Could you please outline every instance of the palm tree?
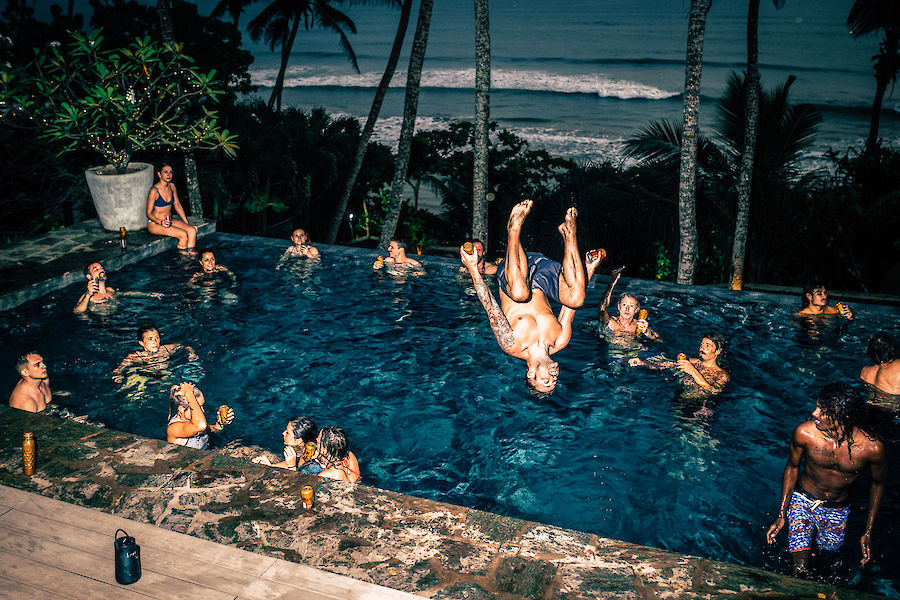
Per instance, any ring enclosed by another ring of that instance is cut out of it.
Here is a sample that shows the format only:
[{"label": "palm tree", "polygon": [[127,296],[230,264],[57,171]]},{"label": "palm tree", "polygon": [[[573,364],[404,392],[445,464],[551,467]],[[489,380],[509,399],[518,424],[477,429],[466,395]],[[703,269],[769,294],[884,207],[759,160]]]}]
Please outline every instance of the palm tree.
[{"label": "palm tree", "polygon": [[359,72],[358,64],[345,30],[356,33],[356,26],[348,16],[331,5],[332,0],[272,0],[248,25],[248,32],[254,41],[264,38],[270,50],[274,51],[276,46],[280,46],[281,58],[279,72],[268,105],[277,111],[281,111],[281,102],[285,73],[301,22],[307,31],[317,26],[324,29],[330,29],[339,35],[341,46],[355,70]]},{"label": "palm tree", "polygon": [[210,18],[221,18],[226,12],[232,17],[234,26],[238,27],[240,17],[243,12],[245,7],[256,1],[254,0],[220,0],[210,13]]},{"label": "palm tree", "polygon": [[679,257],[676,280],[680,284],[692,284],[696,262],[697,244],[696,209],[695,201],[696,191],[696,162],[702,62],[706,17],[709,8],[710,0],[691,0],[685,67],[685,83],[683,97],[683,127],[681,141],[679,191],[679,220],[680,240]]},{"label": "palm tree", "polygon": [[400,18],[388,62],[378,87],[363,130],[361,134],[351,169],[347,175],[341,195],[338,201],[335,213],[324,241],[328,243],[334,243],[337,237],[338,231],[346,213],[350,196],[362,166],[366,152],[386,94],[395,71],[406,33],[411,12],[412,0],[402,0]]},{"label": "palm tree", "polygon": [[[749,0],[747,23],[747,76],[744,138],[737,189],[737,212],[731,264],[731,276],[730,289],[741,291],[744,277],[744,264],[749,221],[750,201],[754,160],[756,145],[760,87],[759,76],[758,42],[759,0]],[[784,0],[773,0],[774,5],[778,8],[784,5]]]},{"label": "palm tree", "polygon": [[490,108],[491,60],[490,30],[489,21],[489,0],[475,0],[475,52],[476,56],[475,79],[476,102],[475,121],[475,132],[473,146],[474,152],[472,235],[487,245],[488,221],[487,195],[488,189],[489,124]]},{"label": "palm tree", "polygon": [[[203,212],[199,181],[196,162],[193,151],[188,151],[183,154],[186,181],[188,192],[191,215],[197,218],[203,219]],[[176,42],[174,34],[174,26],[172,14],[172,0],[157,0],[157,9],[160,20],[161,35],[165,43],[172,44]]]},{"label": "palm tree", "polygon": [[395,163],[395,167],[388,207],[381,233],[378,248],[386,250],[395,233],[402,204],[402,191],[405,183],[417,112],[419,88],[430,26],[434,0],[422,0],[409,61],[403,118]]},{"label": "palm tree", "polygon": [[847,21],[852,38],[857,38],[881,31],[883,35],[878,54],[873,57],[876,82],[876,91],[873,106],[869,132],[866,143],[866,152],[873,152],[877,150],[880,115],[883,98],[889,82],[895,81],[900,70],[900,11],[900,3],[895,0],[856,0],[851,8]]}]

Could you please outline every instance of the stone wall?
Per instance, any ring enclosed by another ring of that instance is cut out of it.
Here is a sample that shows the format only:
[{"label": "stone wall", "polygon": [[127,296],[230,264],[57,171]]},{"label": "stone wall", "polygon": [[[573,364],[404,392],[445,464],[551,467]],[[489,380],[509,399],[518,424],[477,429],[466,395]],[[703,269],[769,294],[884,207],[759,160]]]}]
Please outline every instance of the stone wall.
[{"label": "stone wall", "polygon": [[[229,447],[209,452],[190,449],[105,428],[0,406],[0,483],[200,538],[433,598],[467,600],[635,598],[868,598],[865,594],[736,565],[689,556],[391,492],[252,464],[249,459],[260,449]],[[33,431],[37,441],[37,467],[32,478],[22,475],[22,439],[24,431]],[[315,490],[315,507],[306,511],[300,506],[299,488],[311,484]]]}]

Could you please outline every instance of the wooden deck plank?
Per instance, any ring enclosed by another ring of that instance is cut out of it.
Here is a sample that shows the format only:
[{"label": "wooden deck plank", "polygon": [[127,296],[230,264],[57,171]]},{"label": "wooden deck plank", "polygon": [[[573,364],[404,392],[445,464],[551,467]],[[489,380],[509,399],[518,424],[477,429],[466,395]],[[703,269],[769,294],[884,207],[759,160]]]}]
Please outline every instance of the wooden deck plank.
[{"label": "wooden deck plank", "polygon": [[0,575],[0,590],[2,590],[3,597],[11,600],[15,599],[42,600],[59,600],[64,597],[59,594],[38,588]]},{"label": "wooden deck plank", "polygon": [[115,582],[113,553],[111,545],[106,559],[41,538],[42,532],[38,532],[34,535],[0,529],[0,551],[19,558],[19,564],[39,563],[71,573],[76,573],[95,581],[131,591],[148,597],[170,600],[195,600],[200,597],[212,600],[232,600],[235,595],[211,589],[188,580],[163,574],[148,568],[143,568],[140,580],[126,587],[120,586]]},{"label": "wooden deck plank", "polygon": [[[247,600],[286,600],[300,597],[309,600],[414,600],[418,596],[282,560],[263,556],[86,508],[0,485],[0,507],[7,506],[13,509],[0,516],[0,551],[23,562],[21,556],[28,556],[38,569],[56,569],[69,575],[108,585],[117,590],[126,590],[141,597],[164,598],[241,598]],[[118,528],[125,529],[141,546],[143,577],[139,582],[126,587],[114,583],[113,534]],[[46,592],[67,594],[71,591],[44,588],[42,582],[14,578],[19,584],[40,586]],[[57,555],[77,555],[64,565],[60,564]],[[77,595],[78,599],[95,597],[92,593]],[[0,564],[0,575],[8,575]]]},{"label": "wooden deck plank", "polygon": [[57,594],[61,597],[76,600],[147,600],[147,596],[122,586],[96,581],[90,578],[39,562],[31,560],[25,560],[20,556],[0,551],[0,574],[17,582],[38,587],[46,592]]},{"label": "wooden deck plank", "polygon": [[[111,536],[118,528],[122,528],[137,540],[142,549],[157,548],[161,550],[171,550],[172,540],[167,534],[182,535],[150,524],[141,523],[99,511],[63,502],[0,485],[0,504],[8,505],[30,514]],[[259,576],[273,564],[276,559],[186,535],[178,539],[178,546],[181,553],[192,556],[203,556],[205,561],[233,571]]]},{"label": "wooden deck plank", "polygon": [[[236,571],[210,562],[206,555],[185,552],[180,545],[179,534],[163,531],[171,536],[166,549],[145,546],[142,539],[136,539],[141,548],[142,568],[145,573],[149,570],[179,579],[184,579],[208,588],[236,596],[257,600],[296,597],[302,590],[303,596],[316,597],[317,592],[304,585],[304,580],[293,581],[289,584],[259,578],[255,575]],[[112,532],[98,533],[55,521],[51,524],[44,518],[15,509],[10,513],[0,516],[0,538],[6,535],[30,535],[34,532],[41,532],[40,536],[44,539],[78,551],[88,553],[103,561],[110,561],[113,554],[113,541]],[[334,596],[320,595],[324,599]]]},{"label": "wooden deck plank", "polygon": [[359,600],[379,599],[400,600],[418,600],[422,598],[410,593],[392,589],[306,566],[278,559],[272,567],[263,574],[263,578],[278,582],[288,582],[302,580],[313,589],[327,590],[335,598]]}]

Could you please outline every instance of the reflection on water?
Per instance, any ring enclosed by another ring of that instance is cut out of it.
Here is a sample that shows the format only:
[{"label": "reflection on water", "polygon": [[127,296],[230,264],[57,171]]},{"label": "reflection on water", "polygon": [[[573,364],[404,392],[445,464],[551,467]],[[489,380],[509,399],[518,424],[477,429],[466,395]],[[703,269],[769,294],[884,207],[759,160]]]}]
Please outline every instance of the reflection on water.
[{"label": "reflection on water", "polygon": [[[498,350],[482,306],[457,276],[458,261],[427,260],[427,274],[416,276],[372,271],[372,252],[341,253],[324,249],[321,261],[288,261],[275,271],[285,243],[254,238],[213,244],[217,259],[237,275],[236,285],[224,280],[187,285],[200,266],[169,252],[114,274],[121,289],[166,292],[166,299],[124,298],[110,314],[75,317],[70,311],[82,290],[78,284],[2,315],[0,363],[9,365],[21,347],[37,348],[48,362],[53,388],[73,391],[58,403],[116,428],[163,439],[170,384],[196,380],[212,405],[227,404],[235,410],[236,422],[210,440],[216,446],[237,438],[279,452],[285,419],[304,413],[321,425],[343,426],[368,482],[385,488],[683,552],[770,568],[785,566],[786,552],[769,550],[762,536],[776,508],[792,428],[809,416],[816,387],[834,380],[856,380],[869,336],[883,329],[900,339],[897,309],[859,305],[854,322],[812,332],[794,317],[795,300],[750,293],[741,303],[723,291],[622,279],[617,289],[639,294],[663,340],[643,343],[609,339],[599,330],[595,310],[606,283],[595,282],[575,320],[570,346],[554,355],[562,369],[557,392],[539,400],[525,391],[523,364]],[[692,354],[701,335],[712,328],[726,331],[731,382],[707,414],[698,414],[703,402],[685,397],[673,372],[626,367],[629,356]],[[146,320],[158,324],[164,341],[188,344],[200,355],[196,363],[179,354],[160,371],[130,370],[122,386],[112,383],[111,372],[136,346],[135,329]],[[900,539],[900,505],[895,480],[890,480],[876,527],[876,569],[867,568],[860,586],[875,590],[874,579],[899,580],[900,550],[890,541]],[[852,517],[864,520],[868,486],[856,486]],[[0,368],[0,388],[12,390],[15,373]],[[857,543],[846,543],[847,564],[856,564]],[[851,521],[850,541],[864,523]]]}]

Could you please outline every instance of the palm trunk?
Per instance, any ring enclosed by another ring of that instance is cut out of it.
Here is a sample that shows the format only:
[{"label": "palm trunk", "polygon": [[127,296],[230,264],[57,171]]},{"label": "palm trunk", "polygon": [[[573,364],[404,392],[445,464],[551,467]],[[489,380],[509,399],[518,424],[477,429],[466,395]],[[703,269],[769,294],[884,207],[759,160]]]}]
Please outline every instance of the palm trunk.
[{"label": "palm trunk", "polygon": [[896,69],[886,66],[891,62],[896,60],[900,43],[897,33],[892,31],[886,31],[881,46],[881,51],[877,57],[875,68],[876,74],[876,93],[874,98],[869,132],[866,143],[866,153],[876,152],[878,146],[878,136],[880,124],[880,114],[885,93],[888,85],[897,75]]},{"label": "palm trunk", "polygon": [[476,104],[475,118],[474,151],[472,234],[474,238],[481,239],[487,249],[488,243],[488,209],[486,197],[488,190],[490,94],[491,74],[491,56],[489,14],[489,0],[475,0],[475,43],[476,57],[475,80]]},{"label": "palm trunk", "polygon": [[730,289],[741,290],[743,285],[745,257],[749,223],[749,217],[759,113],[760,80],[758,66],[758,30],[759,0],[749,0],[747,26],[747,47],[748,51],[745,103],[744,143],[741,157],[739,178],[737,188],[737,211],[733,246]]},{"label": "palm trunk", "polygon": [[341,224],[346,214],[350,196],[364,161],[365,154],[392,78],[395,72],[408,26],[411,10],[412,0],[403,0],[400,17],[392,48],[387,65],[383,74],[358,143],[353,163],[345,181],[345,184],[329,229],[324,241],[331,244],[335,242]]},{"label": "palm trunk", "polygon": [[[185,173],[185,178],[188,191],[189,205],[191,216],[199,219],[203,219],[203,210],[196,162],[193,151],[186,151],[183,156]],[[169,43],[175,43],[174,28],[171,10],[171,0],[157,0],[157,8],[160,19],[161,34],[164,42]]]},{"label": "palm trunk", "polygon": [[680,247],[676,282],[680,284],[693,284],[697,250],[696,200],[696,158],[698,142],[698,129],[703,48],[705,29],[705,22],[710,0],[691,0],[686,57],[685,84],[683,98],[683,125],[680,161],[679,194],[679,213]]},{"label": "palm trunk", "polygon": [[421,75],[427,43],[434,0],[422,0],[410,57],[406,90],[403,119],[395,164],[395,169],[388,207],[381,233],[378,247],[382,250],[386,250],[395,233],[402,204],[402,193],[407,173],[412,139],[414,133]]},{"label": "palm trunk", "polygon": [[292,21],[291,30],[286,40],[283,40],[281,52],[281,62],[278,75],[276,81],[272,94],[268,102],[268,109],[273,109],[277,112],[281,112],[281,101],[285,75],[290,56],[299,26],[300,21],[300,17],[293,17]]}]

